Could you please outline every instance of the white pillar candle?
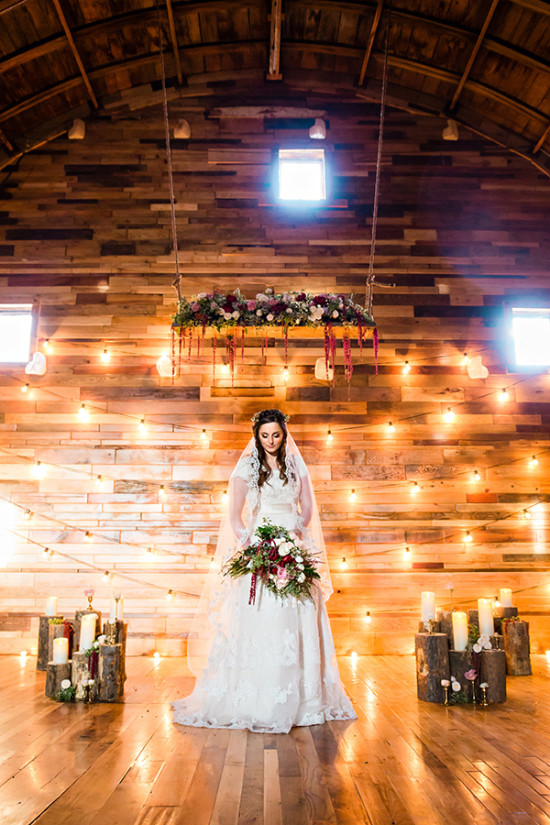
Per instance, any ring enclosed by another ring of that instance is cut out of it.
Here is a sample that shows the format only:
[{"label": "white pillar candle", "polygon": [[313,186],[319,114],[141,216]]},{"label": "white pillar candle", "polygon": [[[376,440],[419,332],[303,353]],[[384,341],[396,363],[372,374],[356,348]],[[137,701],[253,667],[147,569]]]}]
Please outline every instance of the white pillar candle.
[{"label": "white pillar candle", "polygon": [[453,649],[458,651],[466,649],[468,641],[468,630],[467,613],[460,611],[452,612],[453,647]]},{"label": "white pillar candle", "polygon": [[121,595],[118,601],[116,612],[116,619],[122,621],[124,616],[124,597],[122,596]]},{"label": "white pillar candle", "polygon": [[95,640],[96,632],[96,626],[97,614],[93,613],[89,613],[81,615],[80,636],[80,651],[84,651],[90,648]]},{"label": "white pillar candle", "polygon": [[53,664],[64,664],[68,662],[68,638],[64,637],[58,637],[53,639]]},{"label": "white pillar candle", "polygon": [[422,610],[421,620],[424,621],[435,619],[435,593],[429,591],[421,592],[421,612]]},{"label": "white pillar candle", "polygon": [[47,598],[46,603],[45,615],[48,616],[52,616],[52,617],[57,615],[57,596],[52,596]]},{"label": "white pillar candle", "polygon": [[511,588],[501,588],[499,591],[499,602],[502,607],[512,607],[512,592]]},{"label": "white pillar candle", "polygon": [[124,600],[123,596],[119,596],[118,600],[113,597],[111,599],[110,612],[110,616],[109,620],[111,623],[117,620],[123,620],[124,612]]},{"label": "white pillar candle", "polygon": [[478,622],[480,635],[494,635],[494,627],[492,609],[492,604],[490,599],[480,599],[478,601]]}]

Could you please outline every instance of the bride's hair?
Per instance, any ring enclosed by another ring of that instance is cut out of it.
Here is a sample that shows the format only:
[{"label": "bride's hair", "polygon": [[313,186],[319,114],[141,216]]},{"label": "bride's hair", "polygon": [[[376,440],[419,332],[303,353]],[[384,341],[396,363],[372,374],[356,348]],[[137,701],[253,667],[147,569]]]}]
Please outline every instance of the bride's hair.
[{"label": "bride's hair", "polygon": [[282,442],[276,455],[276,459],[279,470],[279,475],[285,485],[289,482],[286,472],[286,450],[287,432],[286,421],[288,417],[278,409],[267,409],[255,414],[253,418],[253,433],[260,461],[260,468],[258,482],[258,486],[261,488],[271,475],[272,471],[267,462],[266,457],[266,453],[259,437],[259,431],[262,425],[269,423],[278,423],[283,433]]}]

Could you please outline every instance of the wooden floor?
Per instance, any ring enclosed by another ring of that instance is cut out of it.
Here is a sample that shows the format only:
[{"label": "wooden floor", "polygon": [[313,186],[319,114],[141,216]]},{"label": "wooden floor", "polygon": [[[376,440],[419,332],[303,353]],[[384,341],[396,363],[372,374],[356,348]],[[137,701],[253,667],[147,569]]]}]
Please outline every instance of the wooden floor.
[{"label": "wooden floor", "polygon": [[0,657],[0,821],[2,825],[169,825],[184,823],[191,825],[299,825],[329,823],[384,825],[456,825],[494,823],[521,825],[550,824],[550,663],[541,655],[533,657],[533,676],[508,678],[508,703],[486,709],[470,706],[443,707],[417,701],[413,656],[371,656],[340,659],[340,669],[360,719],[297,729],[284,736],[185,728],[172,724],[168,702],[189,692],[193,683],[182,659],[164,659],[156,666],[151,658],[130,658],[125,703],[113,705],[63,705],[43,697],[44,674],[35,672],[34,658],[23,667],[17,657]]}]

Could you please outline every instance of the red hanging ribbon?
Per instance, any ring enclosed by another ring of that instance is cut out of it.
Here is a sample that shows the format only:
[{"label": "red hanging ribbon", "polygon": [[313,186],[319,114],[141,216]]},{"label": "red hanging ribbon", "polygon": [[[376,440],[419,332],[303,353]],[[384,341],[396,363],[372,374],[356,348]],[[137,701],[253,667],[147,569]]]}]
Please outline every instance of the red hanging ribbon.
[{"label": "red hanging ribbon", "polygon": [[375,361],[375,371],[378,375],[378,360],[379,338],[377,329],[375,326],[373,333],[373,345]]},{"label": "red hanging ribbon", "polygon": [[251,581],[249,599],[248,605],[255,604],[256,586],[257,582],[257,578],[256,574],[251,574]]}]

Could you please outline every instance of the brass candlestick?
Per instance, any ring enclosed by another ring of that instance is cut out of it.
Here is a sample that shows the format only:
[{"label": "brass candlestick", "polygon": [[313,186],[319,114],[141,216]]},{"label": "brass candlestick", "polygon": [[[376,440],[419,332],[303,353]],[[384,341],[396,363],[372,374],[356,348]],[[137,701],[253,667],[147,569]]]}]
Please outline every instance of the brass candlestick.
[{"label": "brass candlestick", "polygon": [[489,705],[489,703],[487,699],[487,686],[483,686],[481,687],[482,695],[482,700],[481,704],[484,708],[485,707]]},{"label": "brass candlestick", "polygon": [[449,705],[449,687],[445,685],[444,688],[444,695],[445,693],[444,700],[444,705],[447,706]]},{"label": "brass candlestick", "polygon": [[474,705],[478,704],[476,694],[475,686],[475,682],[473,679],[471,682],[472,698],[472,702]]}]

